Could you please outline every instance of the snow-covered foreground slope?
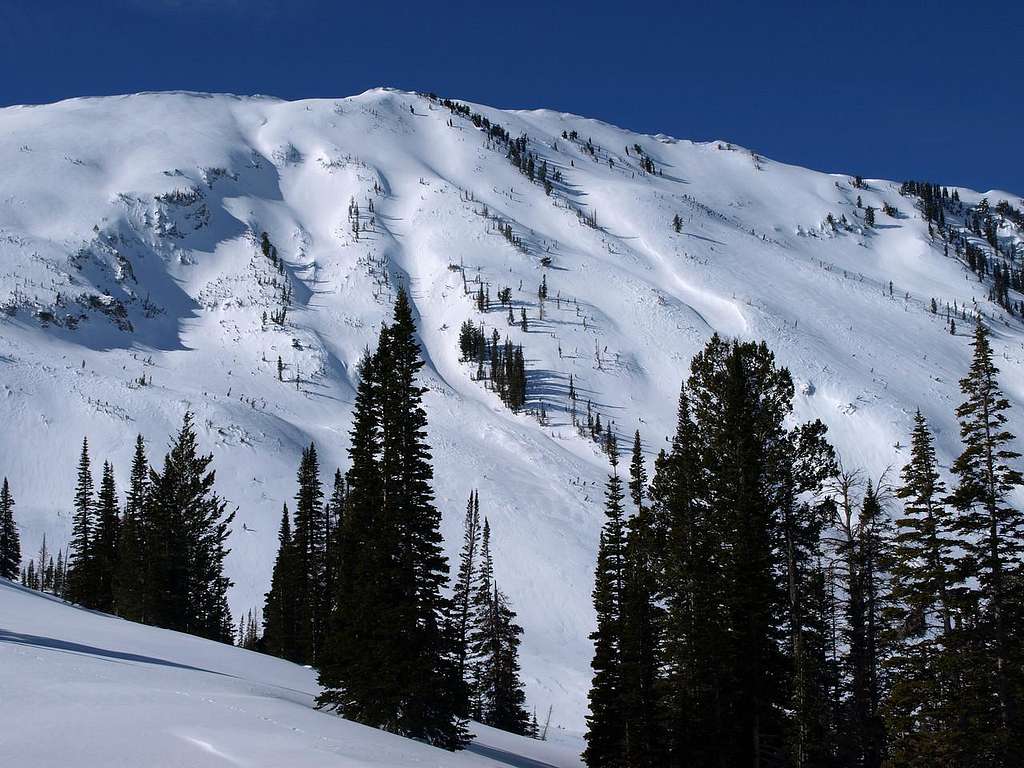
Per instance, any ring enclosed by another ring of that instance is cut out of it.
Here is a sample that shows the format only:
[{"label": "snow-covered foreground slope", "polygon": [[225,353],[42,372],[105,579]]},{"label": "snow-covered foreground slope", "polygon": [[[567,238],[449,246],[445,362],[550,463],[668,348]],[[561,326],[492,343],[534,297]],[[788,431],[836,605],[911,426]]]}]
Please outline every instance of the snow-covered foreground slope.
[{"label": "snow-covered foreground slope", "polygon": [[123,766],[201,766],[392,768],[419,766],[434,768],[567,768],[579,766],[580,740],[555,733],[544,743],[473,724],[476,739],[466,752],[454,754],[338,718],[312,708],[317,687],[312,670],[268,656],[79,609],[0,579],[0,706],[4,711],[0,739],[0,764],[93,768]]},{"label": "snow-covered foreground slope", "polygon": [[[798,379],[797,416],[823,418],[847,465],[864,467],[874,476],[903,461],[914,408],[921,407],[934,426],[944,463],[957,452],[957,380],[968,367],[968,321],[952,336],[929,302],[981,308],[990,319],[1004,385],[1013,403],[1024,406],[1024,337],[1020,325],[987,300],[988,291],[933,239],[912,198],[900,196],[897,183],[823,174],[773,162],[737,146],[637,135],[600,122],[548,111],[511,112],[470,105],[514,137],[528,134],[528,150],[556,176],[550,195],[526,179],[471,121],[420,95],[377,89],[349,99],[298,101],[182,93],[146,94],[0,109],[0,474],[10,477],[27,557],[46,534],[51,549],[66,543],[75,463],[82,436],[89,435],[95,461],[112,460],[123,487],[136,432],[145,435],[155,462],[186,408],[195,411],[203,446],[215,453],[219,490],[238,506],[229,565],[235,614],[260,605],[269,581],[281,504],[291,498],[300,449],[312,439],[319,447],[326,481],[345,461],[357,360],[374,338],[400,282],[409,286],[420,326],[437,495],[451,554],[460,542],[464,500],[474,486],[492,526],[498,582],[513,600],[526,633],[522,651],[530,704],[571,730],[582,729],[589,676],[592,572],[601,514],[605,457],[569,423],[568,381],[625,440],[638,428],[651,457],[672,433],[677,390],[690,358],[714,332],[767,341]],[[549,423],[508,411],[458,358],[457,329],[469,318],[525,346],[531,408],[545,408]],[[525,308],[529,328],[509,327],[496,293],[507,285],[517,320]],[[879,210],[877,229],[864,229],[857,198]],[[474,307],[477,280],[486,284],[493,305],[485,314]],[[263,231],[284,262],[280,268],[260,251]],[[273,321],[287,286],[290,305],[283,326]],[[542,314],[537,289],[545,275],[549,292]],[[989,192],[990,201],[1022,202],[1009,193]],[[960,188],[963,202],[975,205],[983,195]],[[642,173],[641,157],[650,157],[660,173]],[[1020,406],[1010,427],[1024,433]],[[826,227],[827,215],[850,226]]]}]

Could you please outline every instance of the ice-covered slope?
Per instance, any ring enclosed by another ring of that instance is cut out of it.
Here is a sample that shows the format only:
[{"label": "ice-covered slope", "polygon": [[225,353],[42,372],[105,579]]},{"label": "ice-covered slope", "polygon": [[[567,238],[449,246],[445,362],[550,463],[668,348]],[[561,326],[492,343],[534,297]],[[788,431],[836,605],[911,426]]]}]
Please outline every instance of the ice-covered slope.
[{"label": "ice-covered slope", "polygon": [[[505,149],[466,118],[421,95],[378,89],[349,99],[299,101],[183,93],[143,94],[0,110],[0,472],[12,482],[27,557],[46,533],[51,549],[66,542],[75,463],[82,435],[88,435],[95,460],[111,459],[123,484],[136,432],[146,436],[154,462],[187,408],[195,411],[205,449],[215,452],[219,488],[238,508],[229,564],[235,613],[260,605],[269,581],[281,504],[293,496],[298,452],[312,439],[320,448],[325,480],[345,461],[357,360],[374,338],[400,282],[410,288],[421,330],[437,494],[450,550],[458,546],[464,499],[475,486],[492,527],[498,579],[519,610],[530,704],[572,730],[581,728],[589,675],[592,569],[600,520],[605,458],[569,424],[568,381],[624,439],[638,429],[651,456],[672,430],[676,393],[690,357],[714,331],[767,341],[798,379],[797,416],[823,418],[845,462],[877,474],[903,462],[912,413],[919,405],[935,426],[944,462],[957,450],[957,382],[969,360],[967,321],[952,336],[929,302],[980,308],[990,318],[1006,391],[1024,406],[1024,335],[1019,324],[986,299],[990,290],[928,236],[927,222],[893,182],[829,175],[773,162],[737,146],[637,135],[597,121],[547,111],[515,112],[468,106],[526,144],[554,180],[550,195],[509,163]],[[456,334],[465,318],[483,322],[525,347],[531,408],[544,407],[548,422],[508,411],[459,358]],[[525,307],[529,328],[509,327],[496,293],[510,286],[516,319]],[[857,198],[879,210],[877,229],[864,229]],[[493,305],[485,314],[475,308],[477,281],[485,282]],[[260,251],[263,231],[284,262],[280,268]],[[537,290],[545,274],[549,293],[541,315]],[[988,192],[989,201],[1022,202],[1008,193]],[[963,203],[975,205],[983,195],[960,188]],[[273,321],[289,291],[285,325]],[[1018,407],[1011,425],[1019,435],[1024,427]],[[1020,238],[1010,225],[999,236]]]},{"label": "ice-covered slope", "polygon": [[472,724],[476,740],[465,753],[453,754],[314,710],[315,674],[309,669],[268,656],[79,609],[0,579],[0,704],[4,711],[0,740],[0,765],[108,767],[120,766],[204,766],[383,768],[407,768],[411,766],[482,768],[578,768],[581,741],[555,732],[543,743]]}]

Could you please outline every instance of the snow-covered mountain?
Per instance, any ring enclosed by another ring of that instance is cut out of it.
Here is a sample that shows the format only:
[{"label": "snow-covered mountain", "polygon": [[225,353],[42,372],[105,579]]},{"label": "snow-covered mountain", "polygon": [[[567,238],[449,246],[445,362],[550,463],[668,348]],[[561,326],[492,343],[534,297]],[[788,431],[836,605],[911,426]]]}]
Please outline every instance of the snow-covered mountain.
[{"label": "snow-covered mountain", "polygon": [[[420,326],[437,495],[451,554],[459,544],[465,499],[475,486],[492,528],[498,581],[513,600],[526,633],[522,651],[530,704],[570,730],[582,728],[589,677],[592,577],[607,460],[570,425],[568,385],[625,439],[637,428],[651,457],[672,433],[677,392],[690,358],[714,332],[767,341],[798,381],[797,417],[825,420],[845,463],[877,475],[904,462],[913,411],[920,406],[935,428],[943,462],[956,455],[958,380],[968,366],[970,321],[960,321],[959,308],[982,311],[992,324],[1004,388],[1014,403],[1024,406],[1024,328],[988,298],[990,289],[930,235],[916,198],[899,194],[899,183],[816,172],[778,163],[724,141],[703,143],[635,134],[598,121],[547,111],[505,111],[474,105],[453,111],[429,96],[379,89],[348,99],[297,101],[189,93],[142,94],[0,109],[0,473],[11,481],[27,558],[46,534],[51,549],[67,542],[75,461],[85,434],[97,462],[109,457],[123,486],[136,433],[145,435],[154,462],[187,408],[195,411],[204,449],[214,451],[219,490],[238,506],[229,561],[235,615],[262,604],[274,555],[281,504],[293,497],[300,450],[315,440],[325,475],[344,467],[357,361],[376,335],[400,283],[409,286]],[[511,413],[459,358],[458,330],[467,318],[524,345],[530,413]],[[551,186],[530,180],[511,162],[498,132],[521,138]],[[1023,207],[1018,195],[956,189],[966,209],[986,198]],[[1020,227],[1001,218],[999,242],[1021,245]],[[866,228],[858,199],[877,210],[877,227]],[[496,296],[509,286],[515,326]],[[480,313],[474,297],[483,282],[491,309]],[[946,304],[957,307],[957,333],[949,333]],[[1017,407],[1010,427],[1024,434],[1024,413]],[[542,309],[537,290],[544,279],[549,293]]]}]

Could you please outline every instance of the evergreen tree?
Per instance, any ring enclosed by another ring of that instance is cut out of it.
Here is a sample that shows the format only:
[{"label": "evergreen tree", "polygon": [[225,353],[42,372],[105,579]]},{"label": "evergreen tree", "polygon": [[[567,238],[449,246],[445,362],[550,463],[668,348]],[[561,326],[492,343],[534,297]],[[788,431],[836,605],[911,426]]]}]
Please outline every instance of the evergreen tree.
[{"label": "evergreen tree", "polygon": [[231,642],[234,628],[226,598],[231,582],[223,572],[223,562],[228,552],[226,543],[234,513],[226,513],[226,502],[215,494],[215,474],[210,466],[214,456],[199,454],[192,413],[186,412],[180,429],[165,457],[161,472],[151,468],[147,498],[147,558],[150,564],[145,599],[149,621],[155,625],[225,642]]},{"label": "evergreen tree", "polygon": [[117,557],[113,579],[113,604],[117,614],[132,621],[147,622],[148,618],[144,600],[149,565],[147,556],[146,517],[149,467],[145,452],[145,444],[141,434],[137,436],[123,516],[118,532],[117,547]]},{"label": "evergreen tree", "polygon": [[472,590],[472,602],[470,610],[470,621],[471,625],[468,636],[469,680],[468,688],[471,717],[480,723],[487,718],[487,704],[493,697],[487,686],[489,681],[481,660],[487,654],[489,637],[485,631],[485,626],[493,614],[493,602],[494,567],[490,544],[490,529],[489,522],[485,516],[482,529],[480,547],[480,564]]},{"label": "evergreen tree", "polygon": [[264,629],[263,636],[263,651],[299,663],[302,659],[298,641],[300,602],[297,592],[297,569],[296,544],[292,534],[288,506],[284,504],[278,537],[279,545],[272,573],[270,590],[266,593],[263,614]]},{"label": "evergreen tree", "polygon": [[893,550],[893,599],[889,629],[892,652],[885,662],[892,683],[885,705],[885,718],[889,733],[890,753],[896,764],[941,763],[949,759],[960,730],[956,696],[961,687],[956,671],[954,625],[956,588],[955,535],[952,531],[953,519],[945,502],[945,486],[939,474],[933,440],[924,416],[918,410],[911,439],[911,456],[901,473],[902,484],[895,495],[904,502],[904,515],[898,518]]},{"label": "evergreen tree", "polygon": [[[493,574],[493,560],[491,552],[489,523],[485,518],[480,544],[480,569],[474,584],[471,610],[468,649],[470,673],[471,709],[474,719],[493,727],[523,735],[529,731],[529,715],[525,708],[525,695],[520,675],[518,652],[522,630],[515,622],[516,616],[507,597],[498,587]],[[473,498],[473,512],[477,508]]]},{"label": "evergreen tree", "polygon": [[[664,740],[659,706],[661,693],[658,677],[660,669],[661,628],[664,612],[658,601],[657,569],[658,547],[650,509],[644,504],[647,482],[639,431],[634,436],[629,485],[630,496],[637,510],[628,522],[623,559],[623,589],[620,609],[621,617],[620,662],[622,674],[622,700],[625,728],[625,756],[628,765],[638,768],[658,768],[664,761]],[[614,437],[608,450],[615,452]]]},{"label": "evergreen tree", "polygon": [[15,501],[10,491],[6,476],[0,488],[0,578],[12,580],[17,579],[21,565],[21,552],[19,531],[13,515]]},{"label": "evergreen tree", "polygon": [[96,593],[93,607],[101,611],[112,612],[114,608],[114,575],[117,567],[118,555],[117,547],[120,522],[119,507],[112,464],[104,461],[96,508],[96,528],[92,551],[96,583]]},{"label": "evergreen tree", "polygon": [[1010,661],[1021,638],[1011,637],[1005,617],[1008,608],[1007,575],[1019,563],[1024,547],[1024,513],[1013,505],[1011,497],[1015,489],[1024,484],[1024,476],[1012,465],[1021,455],[1008,446],[1015,438],[1006,428],[1009,401],[1000,390],[987,328],[979,321],[976,326],[973,344],[973,359],[968,374],[959,382],[966,400],[957,410],[964,450],[951,467],[958,480],[950,500],[958,513],[955,524],[964,554],[960,564],[968,581],[965,592],[968,612],[986,617],[977,628],[973,644],[983,650],[983,662],[994,683],[995,691],[990,729],[996,765],[1009,765],[1024,749],[1019,698],[1013,682]]},{"label": "evergreen tree", "polygon": [[464,536],[453,596],[453,624],[455,628],[456,646],[459,674],[464,683],[468,684],[468,667],[469,637],[472,626],[474,590],[477,574],[477,564],[481,543],[481,534],[478,491],[472,491],[469,498],[464,523]]},{"label": "evergreen tree", "polygon": [[293,536],[294,540],[294,591],[289,598],[295,601],[298,615],[295,638],[297,659],[303,663],[311,663],[315,661],[327,618],[321,615],[322,602],[321,597],[325,586],[325,567],[327,524],[322,501],[323,494],[319,477],[319,466],[315,445],[311,443],[303,452],[297,476],[298,486]]},{"label": "evergreen tree", "polygon": [[440,516],[432,500],[430,454],[426,441],[426,415],[422,405],[423,388],[415,381],[423,364],[407,292],[399,290],[391,325],[383,327],[377,351],[361,373],[350,452],[349,489],[339,578],[330,638],[321,669],[321,705],[337,710],[345,717],[453,749],[463,746],[467,737],[459,715],[462,694],[448,604],[442,594],[449,573],[439,530]]},{"label": "evergreen tree", "polygon": [[814,556],[821,513],[805,500],[816,497],[835,462],[819,422],[787,429],[793,394],[792,379],[763,344],[728,342],[716,337],[692,360],[690,377],[681,391],[679,416],[671,453],[660,454],[652,487],[652,530],[657,554],[660,600],[665,610],[660,643],[664,695],[659,706],[664,726],[665,765],[770,765],[787,761],[806,766],[830,757],[825,724],[813,720],[821,714],[814,701],[828,700],[824,634],[826,599],[823,572]]},{"label": "evergreen tree", "polygon": [[625,705],[622,697],[623,675],[621,654],[622,634],[621,610],[625,567],[625,533],[622,484],[617,469],[618,461],[617,450],[608,453],[612,469],[606,485],[605,519],[600,538],[593,596],[598,628],[589,637],[594,643],[594,654],[591,664],[594,673],[589,694],[590,713],[587,717],[586,748],[582,757],[589,768],[625,765],[626,745]]},{"label": "evergreen tree", "polygon": [[96,594],[96,581],[94,577],[93,542],[95,530],[95,504],[93,480],[91,472],[87,438],[83,439],[82,450],[80,455],[72,521],[72,531],[68,559],[68,576],[66,586],[67,599],[90,608],[94,605]]}]

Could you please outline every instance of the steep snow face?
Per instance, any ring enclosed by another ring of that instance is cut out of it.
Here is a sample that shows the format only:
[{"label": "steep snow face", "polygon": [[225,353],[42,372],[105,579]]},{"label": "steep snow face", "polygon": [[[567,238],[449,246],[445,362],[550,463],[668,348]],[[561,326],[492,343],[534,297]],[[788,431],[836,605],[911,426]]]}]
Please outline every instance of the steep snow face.
[{"label": "steep snow face", "polygon": [[[673,428],[677,392],[690,358],[714,332],[767,342],[797,379],[796,419],[824,419],[845,463],[874,475],[904,462],[913,411],[920,406],[936,429],[943,462],[959,449],[953,411],[970,352],[967,320],[949,334],[944,306],[979,308],[990,318],[1004,386],[1013,402],[1024,405],[1022,327],[988,300],[988,289],[933,240],[913,198],[900,196],[896,183],[872,179],[855,189],[850,178],[778,164],[738,146],[637,135],[600,122],[548,111],[512,112],[469,105],[515,138],[525,134],[538,171],[546,163],[552,190],[526,178],[470,119],[416,94],[377,89],[353,98],[296,102],[188,93],[146,94],[0,109],[0,473],[11,479],[27,557],[46,534],[51,549],[66,543],[75,463],[82,436],[88,435],[95,462],[110,458],[123,485],[136,433],[146,437],[155,463],[186,409],[195,411],[204,448],[215,453],[219,490],[238,507],[229,562],[235,615],[260,605],[269,581],[281,504],[292,499],[299,452],[312,440],[320,450],[324,480],[344,468],[358,359],[375,338],[399,284],[409,286],[420,326],[436,492],[451,555],[459,544],[465,499],[475,486],[492,527],[498,580],[514,602],[524,629],[523,662],[531,705],[572,730],[582,728],[589,677],[592,575],[607,462],[596,446],[574,430],[568,393],[571,374],[584,424],[587,404],[627,442],[638,428],[651,458]],[[457,334],[467,318],[523,345],[529,371],[529,408],[547,416],[511,413],[459,358]],[[528,328],[512,325],[496,294],[508,286],[516,322],[525,309]],[[877,210],[878,228],[865,229],[858,199]],[[491,297],[489,312],[475,308],[478,281]],[[975,205],[983,195],[960,188],[962,201]],[[1020,237],[1009,224],[998,233],[1007,243]],[[1008,193],[988,192],[991,201],[1021,201]],[[541,308],[537,290],[544,278],[549,295]],[[1020,407],[1010,427],[1024,433]],[[262,253],[263,232],[274,251]]]},{"label": "steep snow face", "polygon": [[222,767],[339,766],[346,768],[405,768],[409,766],[449,766],[453,768],[580,768],[581,740],[550,729],[548,741],[538,741],[471,724],[476,739],[465,752],[454,754],[317,711],[312,704],[318,691],[314,671],[279,659],[182,634],[138,625],[105,615],[82,610],[0,579],[0,701],[5,705],[4,728],[0,736],[0,760],[5,765],[72,765],[90,768],[113,766],[167,766]]}]

